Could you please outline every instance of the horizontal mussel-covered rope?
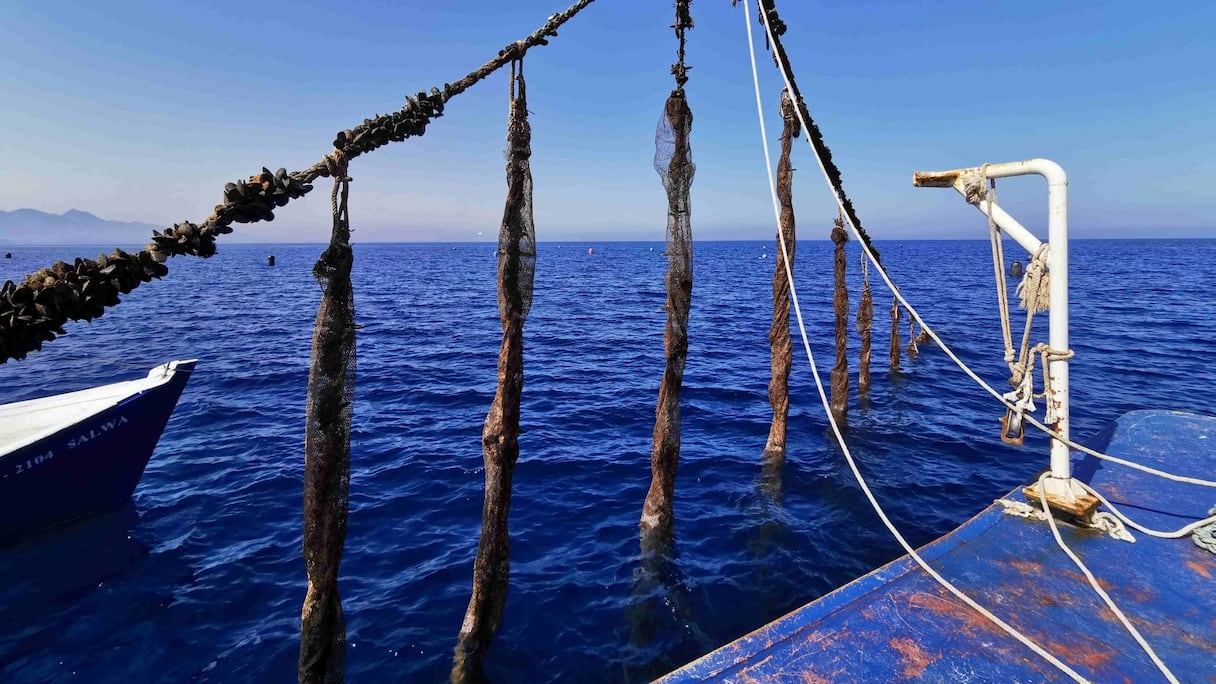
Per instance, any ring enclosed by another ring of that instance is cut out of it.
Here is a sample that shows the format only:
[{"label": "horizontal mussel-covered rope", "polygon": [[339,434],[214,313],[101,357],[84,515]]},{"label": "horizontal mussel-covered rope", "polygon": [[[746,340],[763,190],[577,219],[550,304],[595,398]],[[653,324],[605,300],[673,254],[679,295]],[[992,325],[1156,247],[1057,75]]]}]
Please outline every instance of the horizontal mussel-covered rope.
[{"label": "horizontal mussel-covered rope", "polygon": [[[169,272],[164,263],[168,257],[183,255],[204,257],[214,256],[216,236],[232,232],[231,224],[274,220],[274,210],[311,191],[314,179],[331,175],[324,158],[310,168],[290,173],[283,169],[273,172],[265,168],[258,174],[225,186],[223,203],[216,206],[213,214],[200,223],[183,222],[153,235],[151,243],[134,255],[118,249],[95,260],[78,258],[70,265],[61,261],[26,276],[23,282],[6,281],[0,288],[0,364],[10,359],[19,360],[65,332],[62,326],[69,321],[89,321],[103,315],[106,308],[120,304],[119,296]],[[336,135],[333,146],[349,160],[387,144],[423,135],[430,120],[442,116],[444,104],[536,45],[548,45],[548,38],[557,35],[557,29],[594,0],[579,0],[564,11],[550,16],[544,25],[525,38],[503,48],[496,57],[458,81],[407,98],[405,106],[392,114],[380,114]]]}]

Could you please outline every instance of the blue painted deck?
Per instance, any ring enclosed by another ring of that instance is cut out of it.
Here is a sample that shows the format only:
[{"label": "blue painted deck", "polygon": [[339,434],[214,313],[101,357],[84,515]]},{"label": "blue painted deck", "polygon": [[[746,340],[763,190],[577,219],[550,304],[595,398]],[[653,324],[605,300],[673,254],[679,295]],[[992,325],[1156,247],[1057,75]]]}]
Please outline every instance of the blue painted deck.
[{"label": "blue painted deck", "polygon": [[[816,682],[917,680],[962,682],[1065,681],[1069,678],[946,591],[905,556],[669,674],[659,681]],[[1046,523],[1008,515],[995,503],[959,528],[919,550],[927,562],[967,594],[1093,682],[1163,682],[1162,675],[1055,542]],[[1133,530],[1135,543],[1118,541],[1094,531],[1061,525],[1061,534],[1174,674],[1183,682],[1216,682],[1216,555],[1198,547],[1189,536],[1175,540],[1153,538]],[[1164,411],[1139,411],[1126,414],[1089,444],[1102,452],[1182,475],[1211,479],[1216,475],[1216,418]],[[1074,476],[1090,484],[1133,520],[1153,529],[1174,530],[1204,517],[1216,503],[1216,489],[1172,482],[1074,453]],[[1020,488],[1007,498],[1023,501]]]}]

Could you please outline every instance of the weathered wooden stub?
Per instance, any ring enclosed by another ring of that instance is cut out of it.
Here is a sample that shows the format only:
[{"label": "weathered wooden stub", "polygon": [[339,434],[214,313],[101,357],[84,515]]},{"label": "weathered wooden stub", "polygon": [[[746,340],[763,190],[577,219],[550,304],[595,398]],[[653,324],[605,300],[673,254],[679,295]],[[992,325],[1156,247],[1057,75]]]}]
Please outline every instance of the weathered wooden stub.
[{"label": "weathered wooden stub", "polygon": [[781,136],[781,151],[777,173],[777,195],[780,211],[778,243],[786,245],[784,250],[778,250],[772,281],[773,318],[769,333],[771,356],[771,376],[768,393],[773,416],[764,453],[767,462],[785,457],[789,400],[788,384],[792,360],[792,346],[790,332],[790,293],[786,257],[788,253],[790,271],[792,270],[796,249],[796,232],[791,190],[793,169],[790,159],[792,140],[800,135],[800,126],[787,90],[782,92],[781,111],[783,119],[783,130]]},{"label": "weathered wooden stub", "polygon": [[451,675],[451,682],[484,682],[484,659],[503,614],[509,585],[509,540],[508,519],[514,466],[520,453],[518,443],[523,373],[523,328],[531,304],[536,250],[532,203],[532,179],[530,171],[531,137],[521,59],[518,74],[512,74],[506,169],[508,189],[498,247],[498,303],[503,332],[498,363],[498,386],[484,424],[482,439],[485,483],[481,533],[473,570],[472,594],[458,638]]},{"label": "weathered wooden stub", "polygon": [[345,176],[345,161],[336,167],[333,229],[330,244],[314,266],[314,274],[324,289],[315,320],[306,412],[303,553],[309,583],[302,610],[298,680],[303,684],[343,682],[346,644],[344,621],[338,587],[338,576],[347,528],[350,457],[350,435],[355,372],[355,333],[353,292],[350,278],[353,261],[347,206],[348,180]]}]

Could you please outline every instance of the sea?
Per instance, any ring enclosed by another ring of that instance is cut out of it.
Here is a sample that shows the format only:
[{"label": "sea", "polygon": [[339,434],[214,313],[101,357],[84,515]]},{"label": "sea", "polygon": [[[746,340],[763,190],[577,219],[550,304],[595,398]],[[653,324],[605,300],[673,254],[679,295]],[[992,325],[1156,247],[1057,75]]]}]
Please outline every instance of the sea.
[{"label": "sea", "polygon": [[[777,466],[761,459],[772,415],[767,396],[774,241],[696,242],[688,358],[682,394],[682,446],[676,489],[675,547],[662,569],[643,562],[637,525],[649,481],[649,456],[663,356],[665,246],[662,242],[539,243],[534,302],[526,327],[522,432],[511,507],[511,586],[503,620],[485,664],[489,678],[499,682],[641,682],[659,676],[896,558],[901,552],[864,498],[831,434],[806,354],[795,344],[787,461]],[[301,606],[307,584],[301,549],[304,422],[312,327],[321,290],[310,272],[324,245],[222,245],[215,258],[173,258],[168,277],[140,287],[97,321],[68,324],[68,334],[21,361],[0,365],[0,403],[136,378],[168,360],[198,358],[198,365],[128,506],[0,549],[0,682],[295,682]],[[496,296],[496,245],[488,243],[356,244],[354,278],[358,332],[348,531],[339,580],[348,637],[346,676],[352,682],[446,682],[470,589],[483,494],[481,428],[495,389],[500,332]],[[1070,247],[1073,436],[1085,439],[1130,409],[1171,409],[1216,415],[1216,240],[1075,240]],[[915,546],[944,534],[1047,467],[1047,442],[1033,433],[1019,449],[999,441],[1001,407],[930,342],[893,372],[888,363],[891,294],[872,271],[875,306],[873,385],[867,397],[856,396],[858,339],[849,340],[853,392],[843,436],[883,508]],[[903,293],[947,344],[996,388],[1008,390],[988,241],[879,241],[882,259]],[[795,279],[813,355],[825,382],[833,358],[832,243],[805,239],[796,250]],[[0,281],[79,256],[94,257],[102,248],[7,246]],[[849,243],[851,319],[861,292],[858,245]],[[1046,340],[1046,314],[1033,325],[1036,339]],[[1015,308],[1015,336],[1025,321]]]}]

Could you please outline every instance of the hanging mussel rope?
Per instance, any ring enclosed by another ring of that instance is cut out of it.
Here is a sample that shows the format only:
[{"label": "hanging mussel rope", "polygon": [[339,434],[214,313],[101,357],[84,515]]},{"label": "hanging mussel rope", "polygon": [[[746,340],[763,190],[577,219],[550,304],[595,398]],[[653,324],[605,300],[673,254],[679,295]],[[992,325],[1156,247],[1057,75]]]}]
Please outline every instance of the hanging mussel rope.
[{"label": "hanging mussel rope", "polygon": [[508,520],[513,472],[519,453],[518,441],[523,373],[523,327],[531,305],[536,252],[532,199],[532,178],[530,170],[531,132],[528,120],[522,58],[512,67],[506,155],[507,195],[498,243],[498,304],[503,332],[498,363],[498,386],[484,423],[482,439],[485,483],[481,533],[473,570],[472,592],[455,650],[451,682],[476,682],[484,680],[484,658],[503,615],[509,584],[509,541]]},{"label": "hanging mussel rope", "polygon": [[656,153],[654,163],[668,195],[667,244],[668,266],[665,278],[667,315],[664,335],[665,371],[660,385],[651,456],[652,478],[640,521],[644,548],[665,548],[674,533],[674,485],[680,449],[680,413],[679,400],[688,347],[687,329],[692,287],[692,242],[689,192],[695,169],[688,140],[693,119],[683,91],[689,68],[684,64],[686,30],[693,27],[689,6],[691,0],[677,0],[674,27],[679,42],[678,61],[671,67],[677,86],[666,102],[656,130]]},{"label": "hanging mussel rope", "polygon": [[860,341],[858,377],[858,390],[859,396],[864,398],[869,393],[871,385],[870,367],[872,351],[872,341],[873,305],[872,294],[869,282],[869,262],[863,253],[860,260],[862,279],[862,290],[855,322]]},{"label": "hanging mussel rope", "polygon": [[[215,254],[215,236],[232,232],[231,224],[274,220],[274,210],[311,191],[314,179],[331,175],[325,159],[307,169],[290,173],[281,168],[273,173],[265,168],[247,180],[226,184],[222,204],[216,206],[213,214],[199,224],[184,222],[152,235],[152,242],[135,255],[119,250],[94,260],[77,258],[73,264],[59,262],[28,275],[23,283],[5,282],[0,288],[0,362],[21,359],[64,333],[63,325],[69,321],[90,321],[103,315],[105,309],[120,303],[119,294],[126,294],[143,283],[168,274],[164,261],[170,256],[189,255],[207,257]],[[549,37],[557,36],[557,29],[594,0],[580,0],[561,13],[551,15],[543,26],[528,36],[505,47],[498,56],[456,82],[408,97],[405,106],[395,113],[378,115],[336,135],[333,145],[348,160],[392,142],[423,135],[430,121],[442,115],[445,103],[536,45],[547,45]]]},{"label": "hanging mussel rope", "polygon": [[790,331],[790,297],[785,257],[787,251],[791,271],[796,251],[796,232],[791,190],[793,169],[790,159],[792,140],[800,135],[800,126],[787,90],[782,91],[780,109],[784,124],[781,139],[781,151],[777,171],[777,195],[780,211],[778,243],[785,245],[786,251],[778,250],[772,281],[773,318],[769,333],[771,353],[771,378],[768,391],[773,417],[764,453],[766,460],[783,459],[785,455],[789,404],[788,385],[792,360],[792,345]]},{"label": "hanging mussel rope", "polygon": [[890,366],[891,370],[899,370],[901,362],[900,316],[901,307],[897,298],[893,298],[892,306],[890,310],[891,322],[890,351],[889,349]]},{"label": "hanging mussel rope", "polygon": [[303,549],[308,585],[302,611],[298,678],[301,683],[342,682],[344,675],[346,640],[343,614],[338,587],[338,577],[347,526],[350,459],[350,436],[355,375],[355,337],[354,304],[351,276],[353,261],[347,205],[349,186],[346,158],[339,149],[329,157],[334,186],[332,198],[333,222],[331,241],[314,266],[314,274],[323,290],[314,326],[306,411]]},{"label": "hanging mussel rope", "polygon": [[844,227],[843,216],[837,216],[831,234],[831,239],[835,246],[834,255],[834,294],[833,299],[835,330],[835,344],[836,358],[830,373],[831,409],[837,422],[842,422],[846,419],[848,406],[849,380],[847,354],[849,305],[846,278],[847,259],[845,246],[849,239]]}]

